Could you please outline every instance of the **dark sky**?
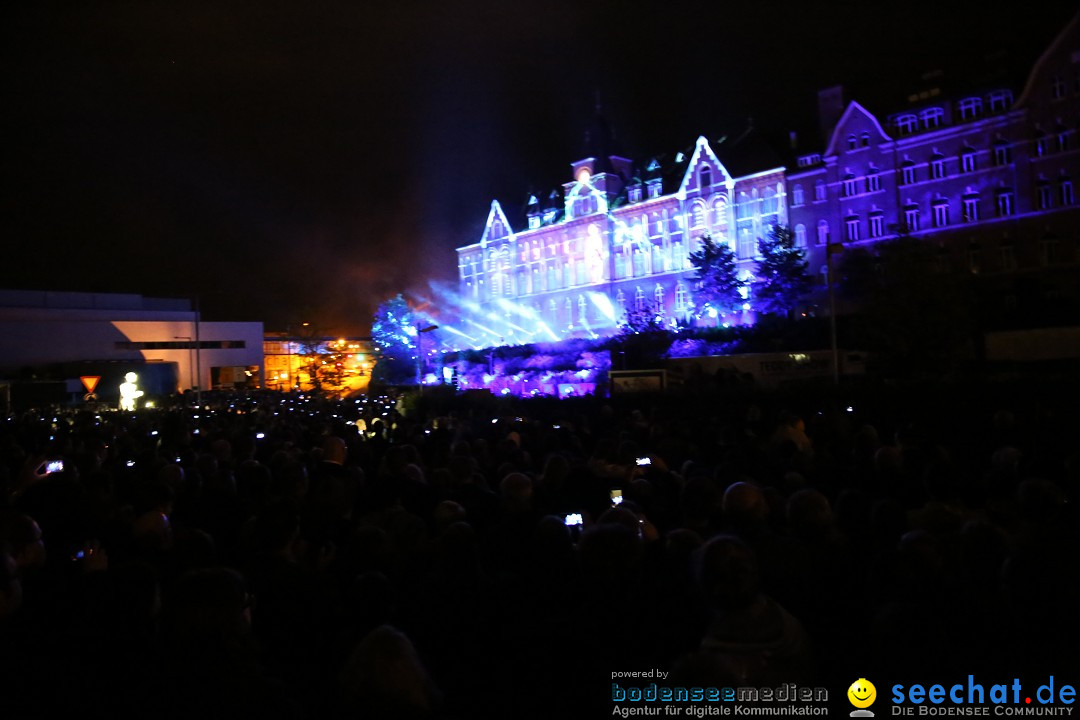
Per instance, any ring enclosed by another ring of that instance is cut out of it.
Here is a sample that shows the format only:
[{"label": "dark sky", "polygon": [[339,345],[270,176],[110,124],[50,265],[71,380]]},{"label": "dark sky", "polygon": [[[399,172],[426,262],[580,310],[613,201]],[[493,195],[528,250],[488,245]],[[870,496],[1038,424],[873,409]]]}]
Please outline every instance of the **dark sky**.
[{"label": "dark sky", "polygon": [[333,333],[366,333],[375,304],[399,291],[423,288],[427,278],[454,279],[456,247],[477,240],[491,199],[498,198],[515,223],[528,191],[546,191],[569,178],[569,163],[579,157],[597,93],[626,153],[638,157],[679,150],[702,133],[711,138],[740,132],[750,115],[759,127],[785,129],[813,121],[817,89],[841,81],[873,109],[894,110],[904,93],[880,88],[879,78],[916,79],[924,69],[979,66],[1000,47],[1023,74],[1072,14],[1067,3],[1042,5],[1038,15],[995,11],[984,2],[850,2],[746,3],[661,1],[429,2],[192,2],[133,0],[126,2],[25,2],[1,15],[4,128],[2,229],[5,252],[0,287],[141,293],[153,296],[200,296],[207,319],[263,320],[271,331],[306,319]]}]

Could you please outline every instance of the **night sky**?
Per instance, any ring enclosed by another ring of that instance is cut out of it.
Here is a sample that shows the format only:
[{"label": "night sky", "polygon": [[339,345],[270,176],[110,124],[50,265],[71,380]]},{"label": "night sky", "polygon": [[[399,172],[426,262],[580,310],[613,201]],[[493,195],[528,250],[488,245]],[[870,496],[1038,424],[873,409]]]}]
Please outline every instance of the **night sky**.
[{"label": "night sky", "polygon": [[1074,11],[1067,3],[1041,5],[1038,14],[995,11],[984,2],[826,3],[573,2],[556,0],[535,4],[462,0],[455,2],[159,2],[125,2],[24,2],[2,14],[5,141],[2,203],[4,256],[0,287],[137,293],[171,297],[199,295],[207,320],[263,320],[270,331],[308,320],[332,334],[366,332],[376,303],[400,291],[423,291],[429,278],[455,279],[455,247],[477,241],[492,198],[498,198],[518,228],[528,192],[544,193],[569,179],[569,162],[579,158],[598,95],[624,152],[634,158],[681,150],[703,133],[710,138],[739,134],[750,116],[763,132],[813,126],[817,89],[840,81],[872,110],[893,111],[924,70],[965,71],[1001,61],[1022,76]]}]

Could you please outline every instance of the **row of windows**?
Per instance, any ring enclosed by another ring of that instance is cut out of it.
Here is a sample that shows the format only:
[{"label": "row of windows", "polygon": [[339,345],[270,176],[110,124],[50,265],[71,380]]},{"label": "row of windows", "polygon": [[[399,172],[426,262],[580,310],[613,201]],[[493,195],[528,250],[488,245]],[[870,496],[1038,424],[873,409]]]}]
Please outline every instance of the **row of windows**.
[{"label": "row of windows", "polygon": [[[1005,112],[1012,104],[1014,98],[1010,90],[997,90],[984,97],[974,97],[963,98],[956,103],[957,112],[961,121],[968,121],[977,119],[983,115],[985,106],[992,113]],[[924,130],[931,130],[943,126],[945,119],[944,107],[934,106],[922,110],[917,113],[905,113],[894,116],[891,120],[893,126],[902,137]],[[848,149],[852,149],[850,137]]]}]

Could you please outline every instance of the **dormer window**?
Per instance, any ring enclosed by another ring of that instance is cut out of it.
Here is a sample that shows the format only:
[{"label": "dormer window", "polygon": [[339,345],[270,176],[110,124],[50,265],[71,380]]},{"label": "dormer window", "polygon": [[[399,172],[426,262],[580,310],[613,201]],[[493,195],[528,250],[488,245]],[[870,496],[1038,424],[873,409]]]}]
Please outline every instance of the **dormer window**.
[{"label": "dormer window", "polygon": [[649,198],[659,198],[662,190],[661,180],[659,179],[649,181],[647,188]]},{"label": "dormer window", "polygon": [[857,147],[857,138],[855,134],[850,134],[847,139],[848,149],[851,150],[855,150]]},{"label": "dormer window", "polygon": [[908,135],[917,131],[919,126],[919,121],[917,116],[913,114],[906,114],[895,117],[894,123],[897,129],[904,135]]},{"label": "dormer window", "polygon": [[628,190],[628,200],[632,203],[640,202],[641,198],[641,189],[640,185],[632,185]]},{"label": "dormer window", "polygon": [[528,225],[530,229],[536,229],[540,227],[540,217],[535,215],[530,215],[528,219]]},{"label": "dormer window", "polygon": [[870,147],[870,134],[867,132],[863,132],[861,136],[861,147]]},{"label": "dormer window", "polygon": [[964,98],[958,104],[958,109],[961,121],[968,121],[976,119],[981,116],[983,107],[982,99],[978,97]]},{"label": "dormer window", "polygon": [[701,191],[704,192],[709,189],[712,183],[710,168],[706,166],[701,169],[699,175],[699,186]]},{"label": "dormer window", "polygon": [[938,106],[932,108],[928,108],[920,112],[920,120],[923,128],[928,130],[940,127],[944,117],[944,110]]},{"label": "dormer window", "polygon": [[990,112],[1003,112],[1012,104],[1013,100],[1012,91],[1003,89],[990,93],[989,98]]}]

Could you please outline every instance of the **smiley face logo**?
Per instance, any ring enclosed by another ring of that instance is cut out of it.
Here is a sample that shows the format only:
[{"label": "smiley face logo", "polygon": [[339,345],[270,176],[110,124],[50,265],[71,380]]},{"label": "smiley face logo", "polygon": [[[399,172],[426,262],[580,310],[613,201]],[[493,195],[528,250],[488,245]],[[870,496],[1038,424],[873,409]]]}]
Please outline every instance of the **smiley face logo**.
[{"label": "smiley face logo", "polygon": [[860,678],[849,687],[847,695],[849,700],[854,707],[861,709],[867,708],[873,704],[876,698],[876,689],[874,685],[864,678]]}]

